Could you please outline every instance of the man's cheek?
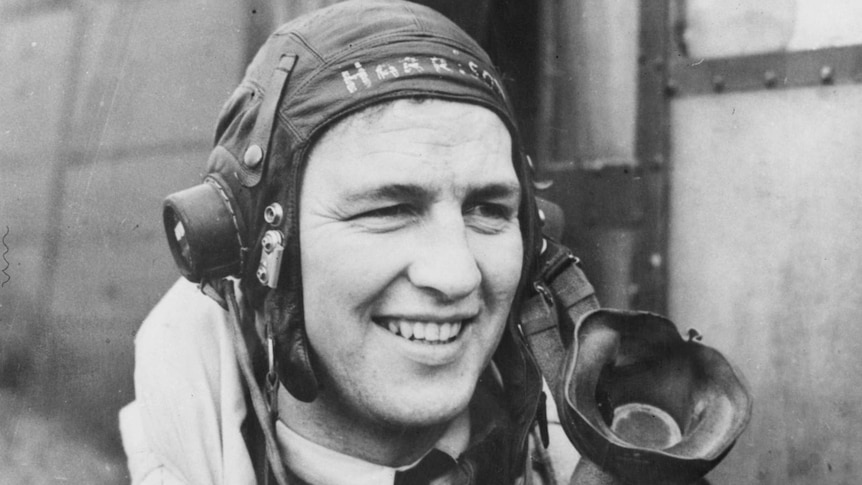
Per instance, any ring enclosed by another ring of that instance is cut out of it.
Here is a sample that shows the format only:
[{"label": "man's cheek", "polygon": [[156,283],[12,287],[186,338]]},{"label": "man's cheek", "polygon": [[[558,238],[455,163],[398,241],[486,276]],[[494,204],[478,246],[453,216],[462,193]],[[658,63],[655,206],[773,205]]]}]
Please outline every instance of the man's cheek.
[{"label": "man's cheek", "polygon": [[509,241],[498,246],[495,250],[483,252],[480,262],[487,283],[491,284],[494,295],[499,298],[512,298],[520,281],[523,261],[522,246],[520,239],[516,241]]}]

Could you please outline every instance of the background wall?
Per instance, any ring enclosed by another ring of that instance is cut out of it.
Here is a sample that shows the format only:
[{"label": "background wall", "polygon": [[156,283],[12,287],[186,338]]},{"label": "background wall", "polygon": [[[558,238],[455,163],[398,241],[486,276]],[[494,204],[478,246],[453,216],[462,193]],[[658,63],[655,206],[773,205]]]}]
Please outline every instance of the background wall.
[{"label": "background wall", "polygon": [[583,0],[572,2],[540,2],[540,42],[536,52],[540,56],[537,119],[530,127],[535,133],[536,145],[533,153],[543,179],[553,183],[542,195],[561,205],[566,213],[566,227],[562,238],[582,260],[602,302],[608,306],[627,307],[632,294],[631,264],[636,248],[639,226],[644,221],[636,170],[639,163],[635,156],[635,117],[638,93],[639,23],[640,1]]},{"label": "background wall", "polygon": [[[563,238],[584,260],[584,265],[605,305],[641,308],[635,266],[647,232],[663,220],[648,217],[657,206],[666,215],[667,235],[660,243],[666,250],[649,255],[648,265],[668,272],[664,308],[683,331],[693,327],[704,333],[704,342],[724,352],[748,377],[755,402],[753,421],[729,456],[708,477],[713,484],[750,483],[858,483],[862,477],[859,465],[862,401],[858,384],[862,361],[862,337],[857,324],[862,316],[862,218],[862,171],[859,167],[862,91],[858,66],[862,10],[855,0],[775,0],[679,0],[657,2],[591,1],[543,3],[542,117],[536,127],[545,137],[538,150],[545,176],[555,183],[545,194],[565,207],[568,226]],[[662,153],[640,153],[634,131],[667,138],[647,141],[667,149]],[[678,75],[701,71],[706,88],[691,92]],[[646,104],[659,105],[666,117],[636,117]],[[655,91],[638,82],[637,71],[661,80]],[[644,38],[666,42],[655,59]],[[645,177],[661,177],[665,186],[654,192]],[[767,84],[769,69],[776,78]]]},{"label": "background wall", "polygon": [[[671,138],[669,276],[669,312],[679,323],[701,329],[707,342],[719,347],[745,372],[755,396],[754,419],[737,446],[713,476],[715,483],[766,483],[771,484],[858,483],[862,477],[859,459],[862,448],[862,393],[858,385],[862,362],[862,253],[858,247],[862,236],[862,171],[860,167],[862,119],[857,108],[862,102],[857,66],[861,45],[862,8],[858,2],[847,0],[800,0],[740,1],[731,6],[719,1],[694,0],[687,2],[685,38],[690,56],[677,72],[694,69],[720,56],[727,88],[687,93],[685,84],[670,102]],[[773,87],[763,83],[767,69],[779,74]],[[749,88],[734,90],[745,77]],[[744,64],[753,69],[733,69]]]},{"label": "background wall", "polygon": [[197,183],[209,149],[216,114],[241,75],[245,60],[246,26],[252,14],[238,2],[208,1],[96,1],[62,2],[5,1],[0,6],[0,192],[0,233],[5,233],[0,280],[0,371],[4,378],[0,410],[0,483],[121,483],[126,472],[116,425],[118,408],[132,399],[132,343],[138,324],[177,275],[164,244],[160,220],[161,200],[166,194]]},{"label": "background wall", "polygon": [[862,368],[862,341],[857,324],[862,314],[862,251],[862,220],[856,215],[862,205],[862,174],[858,166],[862,143],[858,134],[862,119],[857,111],[845,108],[862,102],[862,86],[804,89],[772,93],[744,93],[686,99],[674,103],[674,155],[671,246],[671,313],[680,323],[701,330],[707,342],[718,347],[746,373],[755,395],[755,414],[748,431],[726,461],[715,483],[738,483],[745,477],[773,484],[854,483],[862,474],[858,460],[862,430],[862,392],[856,384]]}]

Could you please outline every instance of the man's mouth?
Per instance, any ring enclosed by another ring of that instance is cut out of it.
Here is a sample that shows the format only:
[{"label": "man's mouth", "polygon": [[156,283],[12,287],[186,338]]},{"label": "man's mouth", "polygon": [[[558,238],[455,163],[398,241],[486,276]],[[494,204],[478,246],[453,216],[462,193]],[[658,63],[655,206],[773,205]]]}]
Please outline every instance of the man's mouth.
[{"label": "man's mouth", "polygon": [[406,339],[416,342],[422,342],[432,344],[438,344],[447,343],[455,340],[461,332],[463,326],[469,322],[465,320],[460,320],[448,322],[441,322],[421,321],[402,319],[374,319],[375,323],[388,330],[392,333]]}]

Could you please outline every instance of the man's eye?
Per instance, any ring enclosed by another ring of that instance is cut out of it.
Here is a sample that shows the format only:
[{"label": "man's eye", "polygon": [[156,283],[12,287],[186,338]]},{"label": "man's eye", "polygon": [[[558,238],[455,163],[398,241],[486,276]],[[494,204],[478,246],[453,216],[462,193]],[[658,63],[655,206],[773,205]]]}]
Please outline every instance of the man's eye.
[{"label": "man's eye", "polygon": [[478,204],[467,209],[466,214],[472,216],[508,221],[512,219],[515,211],[511,208],[505,205],[487,203],[489,204]]},{"label": "man's eye", "polygon": [[485,204],[478,204],[468,208],[465,212],[465,221],[469,226],[480,233],[489,234],[495,234],[501,232],[513,222],[517,217],[517,210],[505,205],[499,204],[487,203]]},{"label": "man's eye", "polygon": [[387,206],[374,209],[363,212],[353,217],[352,219],[373,218],[395,218],[410,217],[414,216],[416,212],[411,206],[404,204],[396,204],[398,205]]},{"label": "man's eye", "polygon": [[375,208],[363,211],[346,220],[367,231],[384,233],[394,231],[411,225],[417,220],[419,213],[415,207],[409,204],[394,204],[394,205]]}]

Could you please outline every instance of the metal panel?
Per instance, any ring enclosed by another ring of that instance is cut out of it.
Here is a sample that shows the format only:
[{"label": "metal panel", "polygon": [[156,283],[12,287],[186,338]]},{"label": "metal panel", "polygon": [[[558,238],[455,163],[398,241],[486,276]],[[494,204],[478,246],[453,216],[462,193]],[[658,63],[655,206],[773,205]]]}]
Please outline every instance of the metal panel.
[{"label": "metal panel", "polygon": [[[598,159],[630,161],[634,158],[635,112],[637,103],[638,15],[639,2],[623,1],[590,0],[574,2],[541,2],[542,21],[540,114],[537,126],[537,161],[541,166],[570,161],[580,162]],[[642,2],[646,6],[664,2]]]},{"label": "metal panel", "polygon": [[717,0],[673,0],[682,7],[677,21],[680,41],[685,43],[686,50],[692,58],[724,58],[771,52],[789,52],[862,44],[862,33],[858,27],[862,22],[862,4],[856,0],[736,0],[732,2]]},{"label": "metal panel", "polygon": [[809,51],[765,54],[722,59],[695,60],[688,58],[680,58],[673,64],[668,86],[669,92],[678,96],[682,96],[728,92],[807,87],[822,85],[849,84],[862,82],[862,45]]},{"label": "metal panel", "polygon": [[862,234],[862,172],[859,168],[859,155],[862,151],[862,111],[851,108],[862,103],[862,85],[766,91],[680,98],[673,102],[673,222],[670,235],[670,314],[682,327],[697,327],[705,336],[705,342],[727,353],[749,378],[756,401],[753,421],[733,452],[712,476],[715,483],[768,483],[772,484],[857,483],[862,473],[858,458],[862,448],[858,438],[862,433],[862,394],[857,381],[862,369],[862,332],[858,324],[862,316],[862,252],[858,249]]},{"label": "metal panel", "polygon": [[554,186],[545,194],[564,208],[568,225],[563,240],[583,259],[585,269],[604,304],[622,307],[630,307],[632,256],[643,216],[641,212],[643,192],[632,188],[642,181],[635,155],[635,116],[638,99],[638,26],[641,3],[648,5],[653,2],[590,0],[575,2],[559,1],[539,2],[541,30],[538,101],[538,120],[535,125],[536,159],[542,177],[554,181]]},{"label": "metal panel", "polygon": [[666,1],[656,2],[643,2],[641,6],[640,33],[641,62],[639,68],[636,146],[636,155],[643,168],[643,181],[646,192],[643,207],[645,219],[637,245],[637,251],[633,262],[634,280],[632,307],[651,311],[665,313],[667,291],[666,246],[668,226],[667,200],[669,188],[667,163],[669,146],[669,115],[665,87],[667,83],[667,60],[670,47],[670,4]]}]

